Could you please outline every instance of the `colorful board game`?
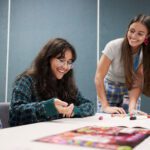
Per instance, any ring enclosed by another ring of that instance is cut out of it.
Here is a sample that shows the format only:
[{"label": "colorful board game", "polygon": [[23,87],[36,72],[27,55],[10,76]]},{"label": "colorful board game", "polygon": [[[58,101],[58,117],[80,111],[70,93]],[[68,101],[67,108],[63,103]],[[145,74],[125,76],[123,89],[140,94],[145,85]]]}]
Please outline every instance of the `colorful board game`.
[{"label": "colorful board game", "polygon": [[99,148],[103,149],[112,150],[117,150],[123,148],[127,150],[130,150],[136,146],[146,138],[150,135],[150,130],[146,129],[133,128],[123,127],[107,127],[91,126],[88,126],[73,130],[58,134],[54,135],[52,135],[38,139],[35,141],[49,143],[72,145],[87,147]]}]

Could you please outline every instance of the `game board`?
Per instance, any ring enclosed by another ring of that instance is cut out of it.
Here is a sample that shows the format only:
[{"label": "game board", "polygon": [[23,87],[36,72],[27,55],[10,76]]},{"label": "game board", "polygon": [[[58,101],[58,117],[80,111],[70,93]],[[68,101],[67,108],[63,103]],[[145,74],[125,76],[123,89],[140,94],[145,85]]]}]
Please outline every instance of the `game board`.
[{"label": "game board", "polygon": [[113,150],[116,150],[120,148],[118,147],[125,147],[129,150],[130,150],[140,143],[141,142],[150,135],[150,130],[146,129],[129,128],[121,127],[107,127],[91,126],[87,126],[77,129],[73,130],[58,134],[54,135],[52,135],[38,139],[35,141],[42,142],[50,143],[61,144],[75,145],[78,146],[89,147]]}]

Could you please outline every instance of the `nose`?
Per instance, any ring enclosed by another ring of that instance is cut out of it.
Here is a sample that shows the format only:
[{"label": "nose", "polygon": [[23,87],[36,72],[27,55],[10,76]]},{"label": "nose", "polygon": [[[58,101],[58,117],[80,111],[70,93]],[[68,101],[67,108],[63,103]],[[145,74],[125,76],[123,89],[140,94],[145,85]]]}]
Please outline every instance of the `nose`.
[{"label": "nose", "polygon": [[133,33],[132,36],[134,38],[136,38],[137,34],[138,33]]},{"label": "nose", "polygon": [[63,66],[63,67],[65,70],[69,70],[69,67],[67,62],[65,62]]}]

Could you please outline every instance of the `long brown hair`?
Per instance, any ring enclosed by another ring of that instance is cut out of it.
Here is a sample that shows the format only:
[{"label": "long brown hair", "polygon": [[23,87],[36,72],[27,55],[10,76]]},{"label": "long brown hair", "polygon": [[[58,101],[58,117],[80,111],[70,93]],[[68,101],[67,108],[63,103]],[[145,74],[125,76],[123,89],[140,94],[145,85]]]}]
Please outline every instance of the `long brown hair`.
[{"label": "long brown hair", "polygon": [[[134,77],[135,79],[135,74],[133,68],[133,61],[131,48],[128,41],[127,36],[127,32],[122,45],[121,57],[121,61],[123,61],[124,70],[125,76],[125,81],[128,89],[130,90],[132,88],[133,82]],[[146,15],[141,14],[137,16],[133,19],[131,21],[128,26],[128,30],[130,26],[130,25],[136,22],[139,22],[143,24],[148,30],[148,35],[150,32],[150,16],[146,16]],[[144,44],[144,43],[140,46],[142,46],[143,56],[144,60],[143,58],[143,64],[145,65],[144,69],[146,72],[148,68],[147,65],[148,63],[147,62],[148,60],[146,56],[145,58],[145,53],[149,52],[147,50],[147,45]]]},{"label": "long brown hair", "polygon": [[144,79],[143,90],[143,94],[147,95],[145,96],[150,96],[150,38],[148,38],[147,43],[146,47],[145,45],[145,50],[143,52],[143,59],[144,57],[143,62],[143,69]]},{"label": "long brown hair", "polygon": [[30,68],[25,71],[21,76],[24,75],[28,75],[32,76],[35,82],[35,86],[38,94],[40,97],[41,98],[46,100],[51,98],[56,97],[69,103],[73,102],[76,98],[77,90],[77,86],[76,88],[75,81],[73,71],[73,69],[71,69],[64,75],[62,79],[59,80],[54,76],[50,66],[50,61],[52,58],[56,58],[58,56],[62,58],[64,57],[66,51],[69,50],[71,51],[73,57],[72,60],[73,63],[76,59],[76,52],[74,48],[69,42],[64,39],[60,38],[56,38],[49,41],[48,42],[42,49],[39,53],[38,55],[33,62]]}]

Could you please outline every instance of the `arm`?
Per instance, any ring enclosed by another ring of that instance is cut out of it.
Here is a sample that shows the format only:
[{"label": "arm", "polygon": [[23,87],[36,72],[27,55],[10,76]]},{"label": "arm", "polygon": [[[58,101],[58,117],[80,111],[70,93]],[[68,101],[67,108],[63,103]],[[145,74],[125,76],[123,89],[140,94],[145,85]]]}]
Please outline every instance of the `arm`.
[{"label": "arm", "polygon": [[130,102],[129,103],[129,113],[132,113],[136,108],[137,99],[138,99],[141,93],[141,89],[139,88],[136,88],[132,89],[129,93]]},{"label": "arm", "polygon": [[90,116],[95,114],[94,106],[93,102],[83,97],[80,92],[77,94],[76,103],[74,105],[73,113],[73,117],[83,117]]},{"label": "arm", "polygon": [[129,96],[130,100],[129,105],[129,111],[130,113],[134,111],[133,110],[137,109],[136,108],[136,104],[138,99],[142,92],[143,77],[143,65],[141,64],[138,69],[136,73],[136,77],[133,84],[133,88],[132,88],[130,92],[129,90]]},{"label": "arm", "polygon": [[39,101],[39,100],[35,94],[33,98],[33,82],[32,78],[28,76],[25,76],[15,82],[14,88],[12,94],[11,106],[10,113],[10,125],[12,126],[21,125],[25,124],[38,122],[40,121],[44,121],[52,118],[58,116],[58,113],[54,105],[54,98],[50,99],[46,101]]},{"label": "arm", "polygon": [[111,61],[107,56],[106,57],[104,53],[101,57],[97,67],[95,78],[95,82],[97,94],[100,101],[102,105],[103,110],[104,109],[108,106],[109,106],[106,96],[104,84],[104,79],[108,71],[109,67],[111,63]]},{"label": "arm", "polygon": [[104,84],[104,79],[108,71],[109,67],[111,63],[111,61],[104,53],[101,57],[100,62],[99,60],[98,66],[96,71],[95,80],[96,89],[98,97],[102,105],[102,108],[104,112],[109,113],[124,113],[126,112],[122,109],[124,108],[114,107],[110,107],[107,99],[106,96]]},{"label": "arm", "polygon": [[146,115],[147,117],[147,113],[144,112],[139,110],[136,110],[137,99],[138,99],[142,91],[141,88],[136,88],[132,89],[129,93],[130,102],[129,103],[129,112],[130,114],[135,113],[141,115]]}]

